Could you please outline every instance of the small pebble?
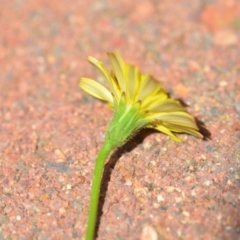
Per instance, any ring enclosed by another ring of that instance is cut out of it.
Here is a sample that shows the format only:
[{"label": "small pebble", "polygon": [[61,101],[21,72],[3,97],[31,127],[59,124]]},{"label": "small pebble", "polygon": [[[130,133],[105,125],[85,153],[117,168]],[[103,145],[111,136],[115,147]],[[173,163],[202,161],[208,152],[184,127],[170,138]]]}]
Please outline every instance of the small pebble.
[{"label": "small pebble", "polygon": [[170,193],[174,191],[175,189],[175,187],[171,186],[167,187],[166,188],[166,192]]},{"label": "small pebble", "polygon": [[143,146],[144,150],[147,150],[151,148],[152,147],[152,143],[151,145],[149,141],[147,141],[143,143]]},{"label": "small pebble", "polygon": [[208,187],[212,184],[212,181],[210,180],[206,180],[205,182],[204,180],[204,185]]},{"label": "small pebble", "polygon": [[191,196],[195,197],[197,195],[195,189],[192,189],[191,192]]},{"label": "small pebble", "polygon": [[187,217],[191,216],[190,215],[190,213],[186,211],[183,211],[182,214]]},{"label": "small pebble", "polygon": [[234,176],[235,180],[239,180],[240,178],[239,174],[235,174]]},{"label": "small pebble", "polygon": [[219,86],[223,87],[227,86],[228,83],[225,81],[221,81],[220,83],[219,81]]},{"label": "small pebble", "polygon": [[66,157],[64,153],[59,149],[55,149],[55,151],[54,152],[59,159],[65,159]]},{"label": "small pebble", "polygon": [[162,195],[157,195],[157,201],[160,202],[164,202],[165,200]]},{"label": "small pebble", "polygon": [[141,236],[141,240],[158,240],[158,235],[155,229],[151,226],[145,226],[142,231]]},{"label": "small pebble", "polygon": [[138,187],[139,188],[135,188],[134,191],[134,195],[138,198],[139,198],[143,197],[147,195],[147,189],[146,188],[142,188]]},{"label": "small pebble", "polygon": [[132,181],[128,179],[127,179],[125,183],[126,186],[132,186]]},{"label": "small pebble", "polygon": [[59,211],[60,214],[65,214],[66,213],[66,209],[64,208],[60,208]]}]

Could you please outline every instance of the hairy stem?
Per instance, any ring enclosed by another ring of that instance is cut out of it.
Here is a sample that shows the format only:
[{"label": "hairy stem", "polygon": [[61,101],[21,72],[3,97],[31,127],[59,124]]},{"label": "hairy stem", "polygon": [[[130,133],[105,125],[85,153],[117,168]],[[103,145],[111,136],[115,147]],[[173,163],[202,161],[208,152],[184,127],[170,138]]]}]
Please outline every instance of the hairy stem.
[{"label": "hairy stem", "polygon": [[100,190],[102,175],[104,169],[104,165],[107,158],[113,149],[112,145],[107,141],[105,141],[100,151],[96,160],[94,172],[93,176],[91,194],[89,210],[88,221],[86,235],[86,240],[93,240],[95,237],[96,220],[98,211],[99,198]]}]

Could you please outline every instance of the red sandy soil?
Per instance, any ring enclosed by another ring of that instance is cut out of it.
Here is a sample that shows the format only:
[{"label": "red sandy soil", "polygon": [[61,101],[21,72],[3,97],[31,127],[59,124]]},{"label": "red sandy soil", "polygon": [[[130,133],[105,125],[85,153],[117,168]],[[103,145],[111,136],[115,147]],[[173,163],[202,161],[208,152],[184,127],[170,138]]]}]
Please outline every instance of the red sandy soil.
[{"label": "red sandy soil", "polygon": [[39,1],[21,0],[1,0],[0,17],[0,210],[0,239],[82,239],[85,233],[93,168],[97,153],[103,142],[106,128],[112,116],[111,110],[103,103],[90,97],[78,88],[79,77],[92,77],[102,82],[102,77],[84,60],[90,55],[100,59],[108,65],[106,51],[118,51],[126,61],[136,64],[142,71],[151,73],[167,88],[173,97],[181,99],[188,105],[188,111],[204,123],[212,138],[205,141],[183,134],[184,143],[175,143],[166,135],[156,132],[143,131],[112,156],[107,164],[101,193],[102,197],[98,239],[131,240],[184,239],[188,240],[209,239],[240,239],[240,43],[240,2],[236,0],[192,0],[171,1],[167,0],[122,1],[44,0]]}]

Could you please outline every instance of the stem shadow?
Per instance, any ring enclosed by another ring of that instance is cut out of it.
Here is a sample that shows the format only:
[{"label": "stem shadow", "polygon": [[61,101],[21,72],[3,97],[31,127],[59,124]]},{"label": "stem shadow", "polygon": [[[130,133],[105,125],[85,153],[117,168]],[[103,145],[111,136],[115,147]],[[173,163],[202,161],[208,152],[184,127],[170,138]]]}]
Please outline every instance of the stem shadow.
[{"label": "stem shadow", "polygon": [[107,163],[105,164],[101,182],[100,193],[97,216],[95,232],[95,240],[98,236],[98,232],[100,224],[100,221],[103,214],[103,208],[109,183],[110,182],[112,170],[114,169],[116,164],[118,160],[124,153],[132,151],[135,147],[142,143],[145,138],[155,132],[157,132],[155,130],[147,129],[142,129],[132,138],[128,141],[122,146],[115,150],[111,155]]}]

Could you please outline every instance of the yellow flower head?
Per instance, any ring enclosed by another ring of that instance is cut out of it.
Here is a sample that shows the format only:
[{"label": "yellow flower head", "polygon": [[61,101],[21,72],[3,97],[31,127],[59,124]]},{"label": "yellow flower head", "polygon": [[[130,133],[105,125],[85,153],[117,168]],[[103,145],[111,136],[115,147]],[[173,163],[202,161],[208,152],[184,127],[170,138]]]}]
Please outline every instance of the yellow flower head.
[{"label": "yellow flower head", "polygon": [[82,78],[79,85],[84,90],[91,95],[108,103],[114,110],[114,118],[108,129],[107,137],[111,140],[120,142],[117,145],[124,143],[132,134],[142,128],[154,128],[168,135],[174,140],[179,142],[183,141],[180,138],[173,134],[173,132],[181,133],[187,133],[202,139],[202,135],[198,132],[198,128],[193,117],[187,112],[180,102],[169,97],[166,91],[159,82],[154,79],[151,75],[141,73],[137,67],[127,63],[125,63],[119,54],[115,52],[109,52],[108,55],[112,68],[112,72],[109,72],[103,64],[103,63],[92,57],[88,57],[88,61],[99,69],[108,83],[109,87],[109,90],[94,80],[87,78]]}]

